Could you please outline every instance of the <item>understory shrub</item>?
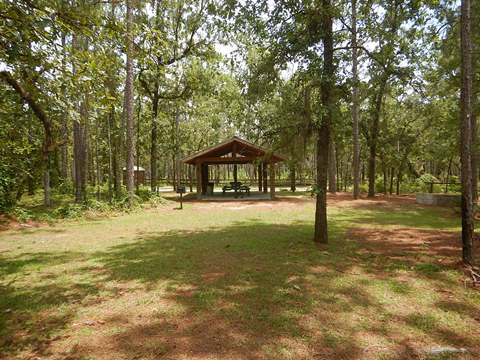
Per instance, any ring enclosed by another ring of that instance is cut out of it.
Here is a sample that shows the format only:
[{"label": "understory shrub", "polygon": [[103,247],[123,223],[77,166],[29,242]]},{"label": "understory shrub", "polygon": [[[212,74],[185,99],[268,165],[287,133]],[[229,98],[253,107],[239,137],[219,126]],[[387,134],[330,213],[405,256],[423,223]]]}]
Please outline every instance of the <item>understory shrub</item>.
[{"label": "understory shrub", "polygon": [[80,218],[83,215],[84,207],[83,205],[74,203],[67,203],[69,204],[62,205],[57,208],[52,212],[53,216],[57,218],[68,219]]},{"label": "understory shrub", "polygon": [[30,210],[20,207],[15,207],[11,212],[12,215],[20,222],[26,222],[34,218],[34,214]]},{"label": "understory shrub", "polygon": [[0,163],[0,211],[6,211],[15,205],[16,201],[16,193],[15,189],[17,186],[17,178],[14,169],[4,164]]},{"label": "understory shrub", "polygon": [[[436,177],[431,174],[427,173],[425,173],[415,180],[415,183],[416,187],[415,191],[420,192],[429,192],[430,190],[430,184],[428,183],[435,182],[439,182],[439,181]],[[439,186],[440,185],[435,185],[433,191],[438,192],[436,191]]]}]

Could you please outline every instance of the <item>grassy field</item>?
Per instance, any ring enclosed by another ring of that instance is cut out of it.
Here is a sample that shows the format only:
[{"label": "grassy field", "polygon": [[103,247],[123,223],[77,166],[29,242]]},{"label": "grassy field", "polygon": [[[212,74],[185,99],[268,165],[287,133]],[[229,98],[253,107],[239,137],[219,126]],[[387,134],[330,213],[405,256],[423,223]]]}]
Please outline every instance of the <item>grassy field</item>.
[{"label": "grassy field", "polygon": [[113,218],[59,223],[55,225],[0,233],[0,358],[107,359],[395,359],[433,358],[432,349],[443,346],[467,349],[463,354],[443,354],[440,358],[480,358],[480,292],[465,286],[465,277],[457,263],[460,258],[458,215],[450,209],[417,206],[409,199],[351,201],[346,195],[329,198],[330,244],[318,248],[312,241],[314,203],[308,196],[282,197],[278,201],[210,203],[189,201],[181,212],[174,203]]}]

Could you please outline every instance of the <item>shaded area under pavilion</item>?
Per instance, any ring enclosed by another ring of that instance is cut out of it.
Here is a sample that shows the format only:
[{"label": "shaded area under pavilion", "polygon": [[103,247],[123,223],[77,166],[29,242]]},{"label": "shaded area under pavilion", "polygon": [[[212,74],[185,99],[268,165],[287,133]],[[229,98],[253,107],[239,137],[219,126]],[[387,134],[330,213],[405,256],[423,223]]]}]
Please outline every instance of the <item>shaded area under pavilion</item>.
[{"label": "shaded area under pavilion", "polygon": [[[258,194],[252,191],[250,195],[246,195],[245,198],[256,199],[275,198],[275,164],[285,160],[283,157],[270,151],[238,137],[235,136],[217,145],[202,150],[183,159],[184,163],[195,167],[197,186],[197,199],[204,199],[213,198],[215,194],[208,194],[207,190],[209,182],[209,165],[222,165],[233,164],[233,179],[234,183],[238,183],[238,174],[237,165],[242,164],[251,164],[258,167],[257,172]],[[234,194],[236,198],[238,194],[235,189]],[[268,194],[268,189],[270,189],[269,196],[264,196]]]}]

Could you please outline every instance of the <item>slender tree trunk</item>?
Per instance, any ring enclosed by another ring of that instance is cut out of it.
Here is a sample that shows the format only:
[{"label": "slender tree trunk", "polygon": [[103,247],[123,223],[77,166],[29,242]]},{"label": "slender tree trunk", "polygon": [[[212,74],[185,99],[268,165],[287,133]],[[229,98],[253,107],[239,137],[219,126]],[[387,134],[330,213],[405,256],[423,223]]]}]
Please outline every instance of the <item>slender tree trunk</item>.
[{"label": "slender tree trunk", "polygon": [[390,172],[390,181],[389,190],[389,194],[392,195],[393,191],[393,186],[395,170],[394,167],[391,167]]},{"label": "slender tree trunk", "polygon": [[450,179],[452,164],[453,158],[451,155],[449,162],[449,164],[447,170],[447,174],[445,182],[445,193],[448,193],[448,184]]},{"label": "slender tree trunk", "polygon": [[112,109],[109,113],[107,123],[107,129],[108,151],[108,161],[109,159],[108,168],[108,198],[109,202],[112,202],[113,196],[113,166],[112,137],[111,132],[112,134],[112,124],[114,120],[113,118],[114,116]]},{"label": "slender tree trunk", "polygon": [[361,173],[361,183],[362,185],[365,184],[365,166],[364,162],[362,162]]},{"label": "slender tree trunk", "polygon": [[318,132],[316,160],[317,164],[317,176],[315,226],[314,241],[320,243],[328,243],[327,212],[327,203],[326,199],[327,185],[327,178],[329,158],[330,130],[333,114],[333,97],[334,75],[333,52],[333,37],[331,5],[330,0],[322,0],[322,25],[323,59],[323,70],[321,86],[321,101],[324,111],[324,115]]},{"label": "slender tree trunk", "polygon": [[[123,152],[122,147],[122,130],[119,124],[119,122],[116,116],[116,111],[115,104],[111,103],[110,108],[109,120],[110,122],[110,140],[111,162],[111,184],[113,184],[113,194],[118,200],[121,196],[122,190],[122,167],[121,162]],[[109,95],[113,98],[117,98],[117,82],[113,67],[109,69],[107,84]],[[110,11],[110,20],[112,23],[116,22],[115,12],[116,6],[116,2],[112,0]],[[114,51],[110,52],[110,56],[114,57],[116,54]]]},{"label": "slender tree trunk", "polygon": [[158,177],[157,169],[158,165],[157,163],[158,145],[157,146],[158,140],[158,127],[157,123],[158,115],[158,110],[159,98],[157,92],[152,99],[152,113],[151,136],[150,159],[151,181],[151,191],[156,193],[158,184],[157,176]]},{"label": "slender tree trunk", "polygon": [[134,176],[137,195],[139,193],[140,171],[139,172],[140,162],[140,127],[141,105],[141,97],[139,93],[138,98],[138,107],[137,118],[136,145],[136,171],[134,171]]},{"label": "slender tree trunk", "polygon": [[[61,146],[61,167],[61,173],[62,181],[66,181],[68,177],[68,113],[67,109],[63,109],[61,129],[61,134],[62,138],[65,142]],[[62,60],[62,72],[65,73],[66,71],[66,34],[62,32],[62,49],[63,53]],[[65,98],[66,96],[66,88],[65,84],[62,84],[62,93]]]},{"label": "slender tree trunk", "polygon": [[188,167],[189,182],[189,186],[190,192],[193,192],[193,180],[192,167],[190,164]]},{"label": "slender tree trunk", "polygon": [[50,152],[46,151],[44,151],[44,174],[43,178],[44,192],[44,204],[47,208],[51,206],[51,199],[50,178]]},{"label": "slender tree trunk", "polygon": [[121,132],[120,134],[121,129],[117,126],[115,126],[113,140],[114,146],[114,150],[112,158],[113,170],[113,176],[114,176],[113,180],[115,198],[119,199],[122,194],[122,178],[121,153],[122,148],[121,141]]},{"label": "slender tree trunk", "polygon": [[102,176],[101,171],[100,160],[99,147],[99,143],[98,145],[100,135],[99,132],[100,124],[96,124],[95,145],[95,152],[96,184],[96,197],[97,201],[100,201],[101,195]]},{"label": "slender tree trunk", "polygon": [[174,184],[174,188],[175,190],[180,186],[182,173],[181,171],[180,154],[179,133],[180,113],[178,109],[178,104],[176,109],[175,116],[175,138],[174,145],[175,143],[174,152],[175,161],[176,177],[176,183]]},{"label": "slender tree trunk", "polygon": [[387,185],[388,179],[387,181],[388,176],[387,172],[387,168],[384,163],[383,168],[383,184],[384,190],[383,192],[385,196],[386,196],[388,192]]},{"label": "slender tree trunk", "polygon": [[353,198],[358,199],[360,195],[360,150],[359,127],[359,107],[358,84],[358,67],[357,44],[357,23],[356,0],[352,0],[352,32],[351,36],[352,48],[352,75],[353,79],[352,96],[352,112],[353,134]]},{"label": "slender tree trunk", "polygon": [[124,104],[125,108],[124,112],[126,127],[126,151],[127,149],[126,179],[129,205],[132,206],[134,201],[134,169],[135,147],[134,127],[133,104],[133,24],[133,17],[132,0],[126,0],[126,35],[125,39],[126,43],[126,71],[125,94],[125,99]]},{"label": "slender tree trunk", "polygon": [[[80,103],[77,110],[80,117],[73,122],[73,141],[75,185],[75,201],[78,203],[86,201],[86,193],[87,171],[88,164],[87,145],[87,134],[88,110],[88,95],[86,89],[81,89],[79,95],[80,99]],[[73,51],[86,48],[86,41],[83,39],[78,39],[76,35],[73,35],[72,42]],[[73,72],[76,73],[76,64],[73,64]]]},{"label": "slender tree trunk", "polygon": [[29,195],[33,196],[35,193],[35,180],[34,176],[30,175],[28,175],[27,180],[27,191],[28,195]]},{"label": "slender tree trunk", "polygon": [[462,229],[463,261],[468,264],[472,264],[474,260],[473,248],[474,226],[474,218],[472,188],[472,163],[471,159],[472,143],[472,118],[472,61],[471,54],[472,50],[471,27],[471,4],[470,0],[462,0],[461,5],[461,50],[462,54],[461,69],[461,77],[462,81],[460,102],[461,112],[461,138],[460,138],[462,198]]},{"label": "slender tree trunk", "polygon": [[294,162],[293,161],[290,165],[290,190],[293,192],[297,191],[296,190],[296,167]]},{"label": "slender tree trunk", "polygon": [[397,196],[400,195],[400,186],[403,175],[402,170],[403,166],[401,165],[398,170],[397,176],[396,187],[396,194]]}]

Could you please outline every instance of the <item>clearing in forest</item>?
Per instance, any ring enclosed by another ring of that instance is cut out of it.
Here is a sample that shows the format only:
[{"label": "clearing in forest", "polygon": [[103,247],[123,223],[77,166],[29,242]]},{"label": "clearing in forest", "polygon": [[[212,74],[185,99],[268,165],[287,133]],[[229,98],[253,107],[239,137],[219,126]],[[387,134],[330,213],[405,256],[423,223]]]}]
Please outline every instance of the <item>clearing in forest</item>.
[{"label": "clearing in forest", "polygon": [[452,209],[417,206],[408,198],[401,198],[351,201],[347,194],[329,198],[330,245],[319,248],[312,243],[314,203],[310,197],[298,195],[265,202],[187,202],[183,211],[172,210],[178,205],[171,203],[154,210],[141,211],[109,219],[61,223],[54,226],[0,232],[0,358],[105,359],[330,359],[428,358],[437,347],[463,348],[467,352],[454,354],[453,358],[478,358],[480,354],[480,293],[465,286],[463,274],[457,263],[460,258],[459,217]]}]

